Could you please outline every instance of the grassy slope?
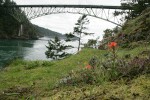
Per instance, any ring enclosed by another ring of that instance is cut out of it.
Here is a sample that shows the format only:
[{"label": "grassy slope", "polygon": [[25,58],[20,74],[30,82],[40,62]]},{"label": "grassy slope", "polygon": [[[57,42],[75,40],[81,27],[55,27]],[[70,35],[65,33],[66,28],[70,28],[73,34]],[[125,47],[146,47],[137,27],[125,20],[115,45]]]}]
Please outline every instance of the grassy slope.
[{"label": "grassy slope", "polygon": [[150,23],[150,16],[149,18],[150,14],[150,8],[146,9],[145,11],[143,11],[141,16],[139,16],[136,18],[132,20],[127,21],[124,25],[123,28],[123,30],[121,32],[125,34],[131,34],[129,35],[135,34],[142,31],[143,30],[149,30],[150,25],[149,27]]},{"label": "grassy slope", "polygon": [[[149,92],[150,86],[150,76],[148,75],[139,76],[137,79],[133,79],[130,83],[123,82],[126,80],[121,80],[114,82],[96,86],[97,85],[86,85],[86,84],[82,86],[58,88],[59,89],[52,89],[53,86],[55,86],[59,79],[66,75],[66,74],[72,70],[80,69],[84,67],[88,62],[90,58],[94,56],[98,56],[99,58],[103,58],[105,54],[109,52],[107,51],[98,50],[90,49],[83,49],[79,54],[71,56],[63,60],[54,62],[42,61],[27,61],[17,60],[11,63],[7,68],[0,72],[0,92],[6,91],[7,89],[10,90],[15,93],[16,92],[15,88],[19,89],[17,88],[24,89],[22,88],[30,89],[33,91],[31,95],[38,95],[38,97],[42,97],[44,99],[48,99],[52,98],[57,100],[61,98],[61,100],[66,98],[71,99],[75,98],[77,99],[97,97],[97,99],[101,99],[120,98],[128,98],[133,99],[135,94],[139,99],[145,98],[148,98],[150,91]],[[134,56],[139,53],[145,49],[145,48],[141,46],[131,50],[118,50],[118,55],[122,56],[126,54],[131,54]],[[22,91],[24,92],[29,92],[27,91]],[[150,49],[150,45],[148,48]],[[26,93],[28,94],[26,96],[30,94]]]},{"label": "grassy slope", "polygon": [[[14,87],[32,87],[34,84],[34,89],[38,91],[35,91],[41,94],[41,95],[45,93],[51,89],[59,79],[70,71],[74,69],[78,69],[83,68],[83,67],[91,57],[95,55],[99,55],[99,56],[105,52],[106,51],[102,51],[87,49],[84,50],[80,52],[76,55],[71,56],[63,60],[54,62],[42,61],[37,61],[33,62],[31,61],[27,61],[17,60],[11,63],[7,68],[0,72],[0,89],[1,93],[4,89],[6,89]],[[30,69],[28,68],[32,67],[30,68],[34,67],[36,68]]]},{"label": "grassy slope", "polygon": [[[114,100],[126,99],[133,100],[133,99],[140,100],[148,100],[150,97],[150,75],[148,74],[142,75],[135,78],[130,81],[123,80],[119,80],[111,82],[109,82],[99,85],[90,85],[84,84],[80,86],[68,86],[57,88],[53,88],[59,80],[60,79],[72,70],[82,69],[88,62],[91,57],[96,56],[100,58],[101,59],[103,59],[105,54],[109,52],[106,50],[105,50],[84,49],[76,55],[71,56],[63,60],[58,61],[54,62],[42,61],[28,61],[16,60],[11,63],[7,68],[0,72],[0,99],[11,97],[8,99],[18,98],[18,96],[11,94],[9,94],[10,96],[2,94],[3,90],[5,92],[15,93],[19,91],[23,92],[22,96],[28,97],[33,96],[47,100],[52,99],[56,100],[77,99],[86,100],[84,99],[91,100],[95,99],[99,100],[103,99]],[[124,30],[123,29],[123,33],[129,34],[131,32],[132,34],[141,30],[139,27],[144,28],[140,26],[142,22],[138,23],[142,18],[142,16],[141,16],[127,23]],[[140,53],[146,49],[145,45],[143,44],[136,44],[136,47],[133,49],[119,49],[118,51],[118,55],[123,57],[124,55],[129,54],[133,57],[138,55]],[[150,51],[150,45],[148,45],[147,50],[148,48]],[[147,22],[149,22],[150,21],[148,17]]]}]

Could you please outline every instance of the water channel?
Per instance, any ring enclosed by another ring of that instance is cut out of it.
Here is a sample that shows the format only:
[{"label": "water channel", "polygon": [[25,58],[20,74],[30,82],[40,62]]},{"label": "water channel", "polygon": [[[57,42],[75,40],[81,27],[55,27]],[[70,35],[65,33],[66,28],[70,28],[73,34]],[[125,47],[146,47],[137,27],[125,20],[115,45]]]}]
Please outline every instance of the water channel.
[{"label": "water channel", "polygon": [[[0,40],[0,68],[1,68],[12,60],[12,59],[17,58],[23,59],[26,60],[50,60],[52,59],[47,59],[45,53],[46,49],[47,51],[46,45],[48,44],[48,40],[51,39],[47,37],[43,37],[38,40]],[[71,53],[76,51],[76,48],[72,49],[67,51],[70,52],[71,52]],[[78,43],[74,41],[74,42],[68,44],[70,44],[74,45]]]}]

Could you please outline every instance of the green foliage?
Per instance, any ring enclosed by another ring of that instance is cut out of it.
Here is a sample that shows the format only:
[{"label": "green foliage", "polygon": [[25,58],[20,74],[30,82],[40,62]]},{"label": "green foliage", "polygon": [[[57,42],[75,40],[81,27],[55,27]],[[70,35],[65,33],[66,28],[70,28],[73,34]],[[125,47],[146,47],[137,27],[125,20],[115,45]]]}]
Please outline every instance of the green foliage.
[{"label": "green foliage", "polygon": [[66,43],[68,41],[70,41],[74,38],[76,38],[71,32],[70,33],[66,33],[65,35],[66,37],[66,41],[65,39]]},{"label": "green foliage", "polygon": [[113,29],[107,29],[102,32],[104,32],[103,39],[102,39],[100,44],[98,48],[102,50],[106,49],[109,42],[111,42],[115,40],[115,36],[117,31],[118,33],[119,29],[120,28],[116,27]]},{"label": "green foliage", "polygon": [[89,41],[83,46],[86,47],[96,48],[96,46],[97,40],[91,39],[87,40]]},{"label": "green foliage", "polygon": [[[140,15],[142,12],[144,10],[150,6],[150,1],[148,0],[133,0],[131,1],[127,0],[123,0],[126,2],[120,4],[124,7],[132,7],[133,8],[131,12],[127,12],[129,15],[125,17],[128,19],[134,18]],[[117,15],[122,14],[120,13],[118,14],[114,14]]]},{"label": "green foliage", "polygon": [[48,46],[46,46],[48,50],[45,52],[45,53],[47,57],[47,58],[51,58],[55,60],[61,59],[67,56],[68,55],[70,55],[68,53],[63,50],[65,50],[70,47],[72,46],[66,46],[63,44],[62,43],[59,39],[58,37],[54,37],[56,38],[53,40],[49,40],[48,42]]},{"label": "green foliage", "polygon": [[106,29],[105,31],[104,29],[104,34],[103,38],[108,38],[113,36],[113,31],[110,29]]}]

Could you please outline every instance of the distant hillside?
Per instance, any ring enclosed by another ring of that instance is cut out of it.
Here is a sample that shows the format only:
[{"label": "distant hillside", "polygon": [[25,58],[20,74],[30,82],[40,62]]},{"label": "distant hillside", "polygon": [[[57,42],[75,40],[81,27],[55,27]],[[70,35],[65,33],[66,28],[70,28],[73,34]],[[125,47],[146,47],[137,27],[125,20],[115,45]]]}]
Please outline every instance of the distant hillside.
[{"label": "distant hillside", "polygon": [[46,29],[42,27],[35,25],[34,24],[35,30],[36,28],[37,33],[40,37],[47,36],[45,37],[50,37],[55,38],[53,37],[58,36],[60,38],[65,38],[65,35],[62,34],[48,29]]}]

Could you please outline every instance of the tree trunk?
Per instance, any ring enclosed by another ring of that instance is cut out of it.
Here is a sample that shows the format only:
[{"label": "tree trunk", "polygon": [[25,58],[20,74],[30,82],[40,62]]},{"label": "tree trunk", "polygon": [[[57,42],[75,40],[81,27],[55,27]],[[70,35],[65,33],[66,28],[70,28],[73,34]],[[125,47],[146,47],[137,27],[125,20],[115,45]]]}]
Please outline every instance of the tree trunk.
[{"label": "tree trunk", "polygon": [[79,40],[78,49],[78,53],[80,49],[81,38],[81,34],[80,32]]},{"label": "tree trunk", "polygon": [[79,53],[80,47],[81,38],[79,38],[78,50]]}]

